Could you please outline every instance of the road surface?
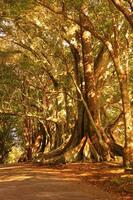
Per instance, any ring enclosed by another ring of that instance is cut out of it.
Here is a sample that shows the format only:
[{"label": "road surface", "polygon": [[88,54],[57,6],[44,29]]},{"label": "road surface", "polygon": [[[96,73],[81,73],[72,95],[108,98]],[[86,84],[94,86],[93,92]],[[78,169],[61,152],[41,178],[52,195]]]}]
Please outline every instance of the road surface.
[{"label": "road surface", "polygon": [[11,165],[4,166],[0,165],[0,200],[117,200],[117,197],[100,189],[95,186],[82,183],[80,179],[76,176],[71,174],[68,169],[61,169],[63,170],[37,167],[30,165]]}]

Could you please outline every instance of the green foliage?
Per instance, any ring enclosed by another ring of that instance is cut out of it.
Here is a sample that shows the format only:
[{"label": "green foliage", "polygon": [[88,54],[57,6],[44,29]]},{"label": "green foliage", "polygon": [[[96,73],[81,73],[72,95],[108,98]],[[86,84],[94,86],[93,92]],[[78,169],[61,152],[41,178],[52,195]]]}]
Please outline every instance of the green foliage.
[{"label": "green foliage", "polygon": [[6,159],[8,155],[11,150],[12,146],[15,144],[15,140],[16,134],[14,131],[15,131],[13,128],[13,119],[10,117],[5,115],[0,117],[0,162],[4,162]]},{"label": "green foliage", "polygon": [[29,1],[25,0],[16,0],[18,1],[14,0],[3,0],[3,2],[1,2],[1,6],[6,9],[5,10],[4,15],[6,16],[8,15],[13,16],[17,16],[17,15],[22,13],[25,12],[25,11],[33,6],[33,3],[35,3],[35,0],[27,0]]},{"label": "green foliage", "polygon": [[20,160],[19,159],[24,152],[22,148],[17,146],[13,146],[11,150],[8,155],[8,158],[6,159],[6,163],[16,163]]}]

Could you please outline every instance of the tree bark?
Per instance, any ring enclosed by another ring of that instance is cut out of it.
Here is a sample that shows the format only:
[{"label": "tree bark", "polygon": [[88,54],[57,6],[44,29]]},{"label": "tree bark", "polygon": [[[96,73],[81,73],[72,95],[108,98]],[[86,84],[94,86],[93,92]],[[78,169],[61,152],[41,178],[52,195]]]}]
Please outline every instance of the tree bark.
[{"label": "tree bark", "polygon": [[124,116],[124,121],[125,135],[125,139],[124,156],[124,166],[127,168],[132,168],[133,170],[133,126],[132,119],[131,106],[129,97],[128,88],[127,79],[127,75],[125,74],[121,74],[119,75],[120,87],[122,96],[122,100]]},{"label": "tree bark", "polygon": [[121,66],[119,50],[118,38],[117,37],[115,42],[118,44],[114,45],[118,48],[114,49],[113,50],[112,44],[108,42],[106,43],[110,52],[117,74],[119,82],[121,94],[123,110],[124,118],[125,139],[124,155],[123,160],[123,161],[125,168],[133,168],[133,130],[133,126],[132,117],[130,100],[129,96],[128,85],[128,66],[126,66],[126,70],[124,70],[122,66]]},{"label": "tree bark", "polygon": [[[95,134],[97,138],[98,135],[97,141],[100,145],[103,158],[103,159],[108,160],[110,160],[111,159],[110,154],[110,150],[108,145],[104,140],[103,136],[105,136],[102,129],[100,121],[100,109],[97,104],[98,100],[97,97],[96,84],[96,80],[94,70],[94,64],[92,56],[91,45],[91,33],[87,31],[83,31],[81,27],[82,35],[82,43],[83,61],[84,72],[85,86],[85,97],[88,108],[94,121],[96,127],[100,130],[98,134],[96,134],[95,129],[94,131],[93,126],[90,125],[90,128],[91,134],[94,138]],[[84,16],[81,16],[81,26],[84,22]]]},{"label": "tree bark", "polygon": [[129,4],[131,5],[131,11],[129,10],[130,9],[124,6],[124,1],[122,0],[123,1],[119,0],[111,0],[116,7],[125,17],[130,24],[133,29],[133,12],[132,14],[133,3]]}]

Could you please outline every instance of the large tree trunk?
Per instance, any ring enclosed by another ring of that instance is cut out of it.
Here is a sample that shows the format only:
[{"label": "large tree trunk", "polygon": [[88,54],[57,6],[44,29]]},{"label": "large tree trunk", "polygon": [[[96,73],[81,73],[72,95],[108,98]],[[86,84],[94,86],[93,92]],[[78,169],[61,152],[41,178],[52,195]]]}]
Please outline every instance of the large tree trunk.
[{"label": "large tree trunk", "polygon": [[32,137],[31,133],[32,135],[31,130],[31,122],[29,117],[25,117],[24,122],[24,138],[25,142],[26,156],[28,161],[31,161],[32,159]]},{"label": "large tree trunk", "polygon": [[76,132],[77,128],[77,122],[76,122],[73,132],[70,137],[71,138],[68,138],[66,142],[65,142],[60,146],[58,148],[51,151],[47,153],[40,154],[37,159],[40,161],[38,162],[44,162],[45,159],[45,161],[51,159],[55,157],[59,157],[69,150],[70,148],[71,150],[71,146],[72,148],[74,143],[75,143],[77,136],[77,130]]},{"label": "large tree trunk", "polygon": [[[43,157],[43,159],[41,161],[42,164],[55,165],[63,163],[74,162],[76,162],[82,159],[83,157],[83,151],[86,141],[86,137],[83,137],[79,144],[77,145],[75,146],[77,147],[67,149],[67,151],[64,151],[65,149],[61,152],[59,153],[61,154],[55,154],[51,156],[45,157]],[[70,146],[70,143],[69,144]]]},{"label": "large tree trunk", "polygon": [[[74,63],[73,67],[74,71],[74,75],[77,86],[79,87],[82,92],[83,90],[82,82],[83,80],[83,76],[81,72],[80,59],[81,61],[79,50],[77,46],[73,44],[71,44],[68,40],[70,47],[74,60]],[[84,135],[84,126],[83,122],[84,118],[84,106],[81,101],[77,101],[77,117],[78,121],[77,126],[77,144],[78,144]],[[77,93],[77,99],[81,100],[80,99],[80,95],[78,91],[76,91]]]},{"label": "large tree trunk", "polygon": [[123,109],[124,115],[124,121],[125,135],[125,139],[124,156],[124,166],[127,168],[132,168],[133,170],[133,125],[132,121],[131,106],[129,97],[128,88],[127,79],[127,75],[125,74],[121,74],[119,75],[120,87],[122,98]]},{"label": "large tree trunk", "polygon": [[[113,49],[112,44],[109,42],[106,43],[110,52],[117,74],[119,82],[121,94],[123,110],[124,118],[125,139],[124,155],[123,160],[123,161],[125,168],[132,168],[133,170],[133,126],[132,117],[130,100],[129,96],[128,85],[128,61],[127,62],[127,66],[124,68],[127,70],[124,70],[123,66],[122,66],[120,61],[119,42],[117,34],[116,33],[115,44],[116,49]],[[128,55],[127,58],[128,59]]]},{"label": "large tree trunk", "polygon": [[[91,36],[90,32],[81,30],[82,32],[82,43],[83,61],[84,72],[85,82],[85,97],[87,105],[92,117],[95,124],[100,134],[96,134],[96,133],[93,126],[92,127],[90,122],[90,124],[91,138],[94,140],[95,137],[95,142],[93,141],[91,142],[94,142],[96,147],[98,151],[101,155],[104,160],[110,160],[111,158],[110,153],[110,149],[106,141],[106,136],[101,126],[100,117],[100,109],[97,103],[98,102],[97,95],[96,84],[96,80],[94,72],[94,65],[92,56],[91,45]],[[81,24],[85,23],[84,22],[84,17],[82,17],[81,20]]]}]

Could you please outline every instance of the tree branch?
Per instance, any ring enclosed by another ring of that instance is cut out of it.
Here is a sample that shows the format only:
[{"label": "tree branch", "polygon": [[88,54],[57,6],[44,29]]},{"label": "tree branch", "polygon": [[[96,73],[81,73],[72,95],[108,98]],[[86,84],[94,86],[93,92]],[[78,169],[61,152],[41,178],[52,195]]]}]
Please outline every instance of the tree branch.
[{"label": "tree branch", "polygon": [[[133,13],[131,9],[131,11],[127,8],[125,7],[123,3],[125,2],[118,0],[111,0],[112,2],[115,6],[125,17],[130,24],[133,29]],[[132,5],[133,3],[131,3],[131,2],[130,0],[130,4],[132,7],[133,5]]]}]

